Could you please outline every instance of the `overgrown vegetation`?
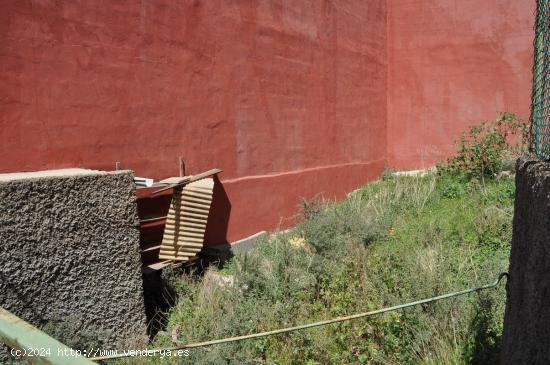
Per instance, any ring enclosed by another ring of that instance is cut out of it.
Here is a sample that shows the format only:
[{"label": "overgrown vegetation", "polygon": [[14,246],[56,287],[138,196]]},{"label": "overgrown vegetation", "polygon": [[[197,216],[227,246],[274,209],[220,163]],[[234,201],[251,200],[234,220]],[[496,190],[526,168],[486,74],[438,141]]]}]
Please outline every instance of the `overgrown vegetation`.
[{"label": "overgrown vegetation", "polygon": [[[380,308],[475,286],[493,281],[501,271],[507,271],[515,186],[512,178],[493,179],[507,158],[518,151],[510,148],[508,129],[525,131],[511,115],[503,115],[492,128],[485,124],[473,130],[461,139],[458,155],[439,171],[422,177],[397,177],[390,174],[354,193],[341,203],[335,204],[318,199],[302,204],[303,219],[294,230],[262,242],[249,252],[238,254],[223,268],[210,268],[204,276],[171,272],[166,277],[179,294],[179,302],[168,315],[168,329],[156,337],[155,346],[166,346],[246,334],[316,321]],[[495,364],[498,358],[506,291],[502,285],[497,289],[386,314],[293,333],[192,350],[188,363],[202,364]],[[134,362],[179,363],[180,359],[134,360]]]},{"label": "overgrown vegetation", "polygon": [[457,154],[437,169],[445,174],[464,177],[469,180],[474,179],[481,180],[494,177],[503,167],[510,168],[509,164],[514,161],[522,153],[526,151],[529,141],[529,127],[512,113],[503,113],[493,122],[484,122],[471,128],[460,136],[457,148]]}]

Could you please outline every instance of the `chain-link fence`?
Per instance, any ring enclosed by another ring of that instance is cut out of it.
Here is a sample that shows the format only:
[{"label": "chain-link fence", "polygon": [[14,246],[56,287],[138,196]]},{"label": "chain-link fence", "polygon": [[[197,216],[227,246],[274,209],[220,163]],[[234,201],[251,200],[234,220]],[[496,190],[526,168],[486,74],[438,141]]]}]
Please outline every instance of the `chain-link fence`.
[{"label": "chain-link fence", "polygon": [[550,63],[550,0],[537,0],[537,9],[535,27],[533,83],[532,106],[531,116],[532,122],[532,148],[538,157],[543,160],[550,160],[550,77],[549,73]]}]

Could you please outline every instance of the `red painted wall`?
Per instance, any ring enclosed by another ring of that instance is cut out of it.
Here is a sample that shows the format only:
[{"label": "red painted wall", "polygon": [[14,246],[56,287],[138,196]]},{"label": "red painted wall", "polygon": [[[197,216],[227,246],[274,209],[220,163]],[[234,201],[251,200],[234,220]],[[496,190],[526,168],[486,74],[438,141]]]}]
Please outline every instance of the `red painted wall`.
[{"label": "red painted wall", "polygon": [[[143,176],[165,177],[178,174],[177,156],[184,156],[190,174],[218,166],[224,170],[221,177],[230,212],[227,237],[209,236],[212,243],[238,239],[261,230],[290,225],[300,197],[311,197],[319,192],[336,198],[376,177],[388,161],[393,168],[408,169],[429,166],[454,152],[453,141],[467,126],[494,117],[501,111],[515,112],[524,117],[528,116],[531,78],[534,0],[377,0],[321,1],[315,0],[209,1],[23,1],[7,0],[0,2],[0,172],[8,172],[82,166],[99,169],[113,169],[115,161]],[[227,217],[212,217],[224,225]]]},{"label": "red painted wall", "polygon": [[231,206],[228,237],[231,241],[264,229],[272,229],[295,213],[300,196],[309,197],[321,192],[328,198],[338,197],[376,177],[383,168],[386,155],[386,0],[320,1],[315,0],[213,1],[35,1],[5,0],[0,5],[0,172],[9,172],[80,166],[99,169],[113,169],[115,161],[143,176],[166,177],[178,174],[177,156],[184,156],[190,173],[217,167],[224,169],[221,179]]},{"label": "red painted wall", "polygon": [[388,158],[391,165],[398,169],[412,169],[430,166],[456,151],[453,140],[470,125],[478,123],[483,120],[494,120],[499,112],[514,112],[527,120],[529,113],[531,86],[532,49],[535,0],[388,0]]}]

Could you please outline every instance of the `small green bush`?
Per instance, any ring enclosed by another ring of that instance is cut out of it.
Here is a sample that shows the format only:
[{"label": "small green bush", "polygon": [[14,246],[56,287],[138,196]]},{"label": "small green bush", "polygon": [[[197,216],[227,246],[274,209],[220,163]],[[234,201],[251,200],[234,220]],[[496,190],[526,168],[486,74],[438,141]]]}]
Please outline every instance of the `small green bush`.
[{"label": "small green bush", "polygon": [[441,173],[456,176],[464,176],[467,180],[475,179],[482,180],[494,177],[505,165],[510,168],[510,162],[520,154],[527,151],[529,134],[528,126],[513,114],[509,113],[503,113],[493,122],[484,122],[471,128],[466,132],[462,134],[458,142],[457,154],[438,167]]}]

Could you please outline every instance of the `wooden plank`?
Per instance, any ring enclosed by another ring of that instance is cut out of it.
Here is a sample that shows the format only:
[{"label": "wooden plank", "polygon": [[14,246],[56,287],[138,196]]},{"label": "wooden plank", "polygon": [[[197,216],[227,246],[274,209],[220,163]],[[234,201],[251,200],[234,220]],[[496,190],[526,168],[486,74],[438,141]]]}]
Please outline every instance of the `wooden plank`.
[{"label": "wooden plank", "polygon": [[212,201],[212,199],[211,197],[207,198],[198,198],[195,196],[191,196],[184,194],[183,193],[183,197],[184,201],[189,202],[191,202],[210,206]]},{"label": "wooden plank", "polygon": [[[200,257],[196,256],[192,256],[194,257],[190,257],[185,261],[181,261],[165,260],[160,263],[157,263],[148,265],[144,265],[142,268],[142,272],[146,274],[151,273],[164,268],[168,266],[175,267],[180,267],[190,265],[199,260],[200,260]],[[152,268],[149,266],[153,266]]]},{"label": "wooden plank", "polygon": [[181,225],[177,227],[173,226],[166,226],[163,232],[167,232],[175,234],[177,232],[181,232],[200,233],[203,237],[204,235],[204,228],[194,228],[186,226]]},{"label": "wooden plank", "polygon": [[166,243],[177,244],[182,244],[182,245],[188,242],[189,243],[203,244],[203,236],[192,236],[184,235],[186,236],[180,235],[176,235],[178,236],[171,236],[173,237],[167,236],[166,239]]},{"label": "wooden plank", "polygon": [[205,203],[200,203],[189,201],[188,199],[184,198],[181,203],[181,207],[185,210],[192,211],[192,209],[198,209],[202,211],[206,211],[207,215],[211,204],[209,203],[211,202]]},{"label": "wooden plank", "polygon": [[166,232],[165,230],[163,238],[164,237],[171,238],[179,237],[177,238],[190,238],[194,239],[194,238],[198,239],[202,239],[204,237],[204,233],[198,233],[182,231],[175,232]]},{"label": "wooden plank", "polygon": [[169,258],[184,257],[192,257],[197,256],[197,254],[201,251],[160,251],[159,256],[161,258],[165,259],[171,257]]},{"label": "wooden plank", "polygon": [[168,217],[166,216],[156,216],[158,217],[146,218],[140,220],[140,224],[151,223],[149,222],[154,222],[166,219]]},{"label": "wooden plank", "polygon": [[209,187],[205,187],[197,185],[188,185],[180,189],[176,189],[173,194],[176,195],[180,195],[184,192],[185,192],[192,195],[196,195],[209,197],[213,195],[213,190]]},{"label": "wooden plank", "polygon": [[[200,215],[195,213],[185,212],[179,212],[178,214],[178,218],[182,217],[187,221],[192,222],[196,222],[201,223],[206,222],[208,217],[204,215]],[[166,221],[171,223],[175,222],[175,217],[172,216],[168,216]]]},{"label": "wooden plank", "polygon": [[166,185],[170,185],[177,184],[184,182],[189,181],[190,176],[178,176],[176,177],[171,177],[163,179],[158,181],[159,184],[163,184],[164,186],[162,187],[166,187]]},{"label": "wooden plank", "polygon": [[170,260],[163,260],[163,261],[152,264],[146,265],[142,267],[142,272],[144,273],[148,273],[160,270],[172,264],[172,261]]},{"label": "wooden plank", "polygon": [[[213,195],[213,191],[212,186],[204,185],[199,185],[189,184],[181,189],[177,189],[173,192],[178,195],[186,194],[187,195],[193,196],[204,197],[203,196],[207,198],[212,196]],[[208,180],[204,180],[202,181],[206,181]]]},{"label": "wooden plank", "polygon": [[190,207],[187,203],[183,203],[179,206],[175,206],[174,216],[179,215],[177,216],[182,216],[188,213],[196,214],[201,215],[202,218],[206,220],[208,217],[209,211],[210,210],[206,208]]},{"label": "wooden plank", "polygon": [[179,156],[178,158],[179,164],[179,176],[184,178],[186,169],[185,165],[185,162],[183,158],[184,157]]},{"label": "wooden plank", "polygon": [[200,215],[198,216],[206,218],[208,217],[208,210],[184,206],[186,207],[180,206],[180,210],[176,210],[175,213],[176,215],[179,214],[181,215],[185,213],[191,213],[196,215]]},{"label": "wooden plank", "polygon": [[210,177],[219,173],[223,171],[222,170],[218,168],[214,168],[214,169],[209,170],[196,175],[192,175],[190,178],[190,182],[198,181],[208,177]]},{"label": "wooden plank", "polygon": [[152,192],[152,195],[157,194],[163,191],[187,184],[207,178],[219,173],[223,171],[222,170],[217,168],[215,168],[196,175],[193,175],[188,177],[184,180],[178,183],[172,184],[166,187],[160,189],[156,191]]},{"label": "wooden plank", "polygon": [[165,250],[164,248],[160,250],[159,257],[162,255],[167,256],[165,255],[180,256],[195,256],[201,250],[196,251],[172,250]]},{"label": "wooden plank", "polygon": [[[179,227],[190,228],[192,228],[205,229],[207,225],[207,221],[202,221],[201,223],[187,222],[185,222],[179,225]],[[166,222],[165,225],[166,228],[174,229],[177,224],[174,222]]]},{"label": "wooden plank", "polygon": [[[173,243],[168,245],[164,245],[164,246],[169,247],[183,247],[183,246],[187,247],[191,247],[202,248],[204,244],[200,243],[187,242],[185,243]],[[163,247],[162,245],[161,247]]]},{"label": "wooden plank", "polygon": [[187,252],[196,253],[201,251],[203,247],[193,247],[181,246],[182,247],[175,246],[177,247],[171,246],[162,246],[160,252]]},{"label": "wooden plank", "polygon": [[169,259],[168,261],[164,261],[149,265],[147,266],[150,268],[154,270],[158,270],[167,266],[171,264],[171,262]]},{"label": "wooden plank", "polygon": [[[187,185],[181,190],[185,190],[187,192],[194,194],[209,196],[212,196],[213,194],[212,190],[209,188],[204,188],[199,186],[195,186]],[[181,194],[182,193],[178,190],[177,194]]]},{"label": "wooden plank", "polygon": [[205,233],[205,225],[200,226],[200,227],[184,225],[166,225],[165,230],[169,232],[170,233],[180,232],[184,232],[188,230],[191,232],[196,233]]},{"label": "wooden plank", "polygon": [[199,238],[193,238],[185,237],[187,238],[179,237],[176,241],[175,237],[167,237],[163,240],[162,244],[174,245],[175,244],[185,244],[190,243],[199,244],[203,245],[203,239]]},{"label": "wooden plank", "polygon": [[161,245],[157,245],[155,246],[149,247],[140,251],[142,253],[149,252],[153,251],[158,250],[160,249]]},{"label": "wooden plank", "polygon": [[163,240],[162,245],[167,244],[165,245],[170,245],[172,246],[177,245],[196,244],[203,244],[203,238],[201,237],[185,237],[180,236],[176,237],[167,237]]},{"label": "wooden plank", "polygon": [[174,257],[170,255],[159,255],[159,257],[160,259],[173,260],[187,261],[190,258],[194,256],[178,256]]},{"label": "wooden plank", "polygon": [[180,201],[186,201],[193,202],[201,204],[210,204],[212,200],[212,196],[192,196],[188,194],[183,194],[179,195],[174,195],[174,197]]}]

